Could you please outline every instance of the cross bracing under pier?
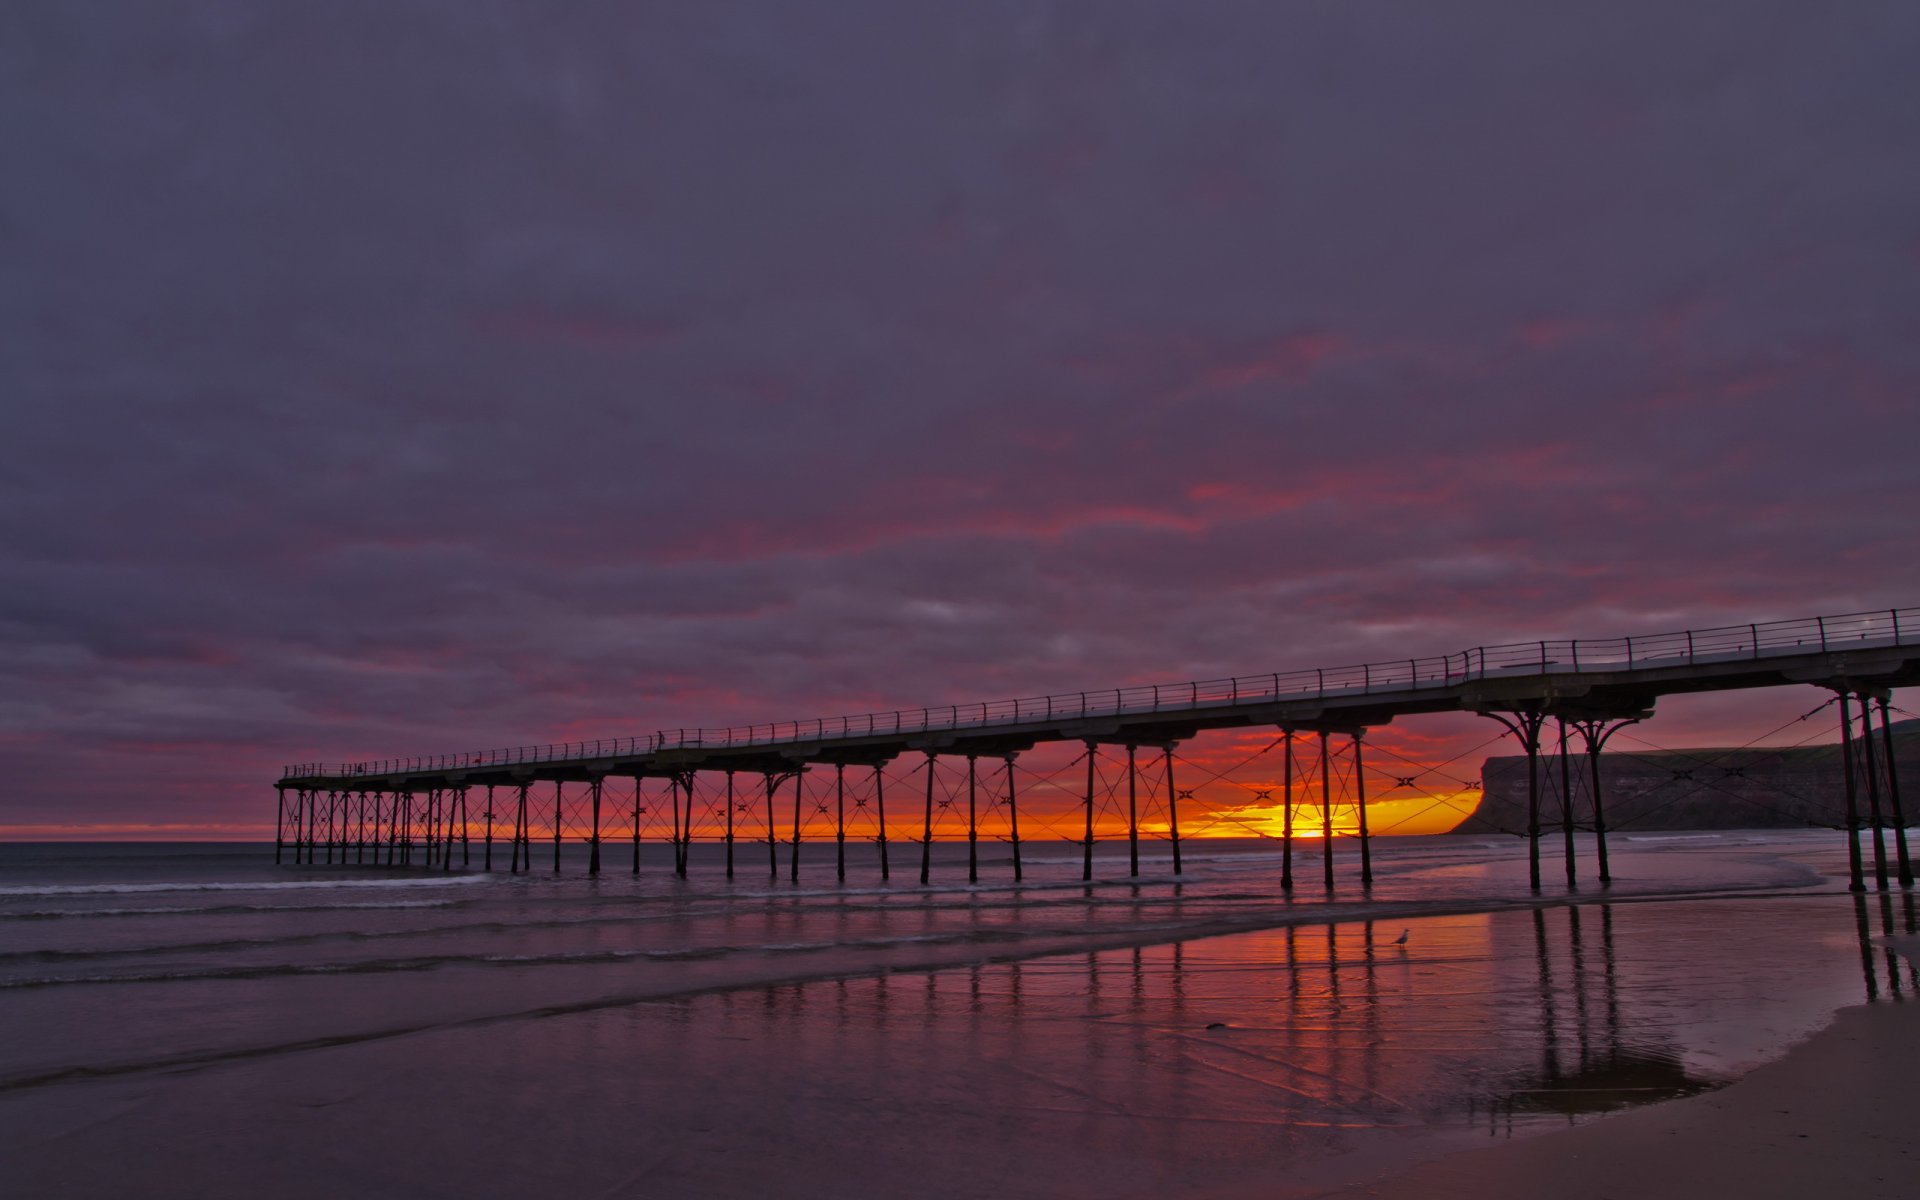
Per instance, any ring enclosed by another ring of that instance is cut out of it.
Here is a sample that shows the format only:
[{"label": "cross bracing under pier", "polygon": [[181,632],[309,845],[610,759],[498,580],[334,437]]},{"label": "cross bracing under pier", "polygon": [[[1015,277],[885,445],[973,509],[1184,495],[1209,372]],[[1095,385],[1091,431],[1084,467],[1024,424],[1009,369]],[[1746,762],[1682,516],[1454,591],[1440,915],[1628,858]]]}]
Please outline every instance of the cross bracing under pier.
[{"label": "cross bracing under pier", "polygon": [[[494,826],[512,824],[512,869],[531,868],[534,841],[551,839],[556,871],[561,842],[575,831],[593,847],[590,870],[600,870],[602,843],[630,807],[635,871],[647,813],[668,812],[677,868],[683,875],[698,804],[703,829],[724,813],[730,871],[736,839],[735,816],[762,833],[778,874],[778,841],[790,841],[790,873],[797,878],[801,842],[816,813],[836,817],[835,837],[844,843],[847,780],[876,797],[885,874],[884,769],[898,760],[925,759],[924,781],[895,780],[898,841],[933,843],[935,791],[943,813],[963,802],[969,843],[978,839],[981,802],[1010,822],[1017,865],[1019,808],[1012,764],[1040,744],[1085,743],[1087,871],[1091,873],[1096,791],[1124,811],[1136,875],[1143,806],[1165,821],[1179,866],[1179,813],[1173,747],[1205,730],[1265,727],[1283,732],[1291,782],[1295,734],[1319,741],[1300,783],[1309,797],[1317,783],[1328,840],[1326,882],[1331,887],[1332,738],[1348,740],[1352,793],[1340,802],[1358,817],[1363,883],[1369,882],[1363,735],[1402,716],[1466,711],[1491,717],[1518,739],[1528,758],[1532,882],[1539,887],[1540,758],[1549,756],[1546,722],[1577,731],[1590,758],[1621,725],[1644,720],[1664,695],[1798,685],[1825,688],[1841,700],[1854,883],[1860,885],[1856,791],[1870,799],[1880,879],[1883,787],[1899,842],[1900,880],[1911,883],[1891,749],[1874,745],[1869,703],[1878,701],[1883,743],[1889,691],[1920,682],[1920,609],[1905,608],[1603,639],[1549,640],[1475,648],[1442,656],[733,727],[672,729],[640,736],[355,763],[290,765],[280,778],[279,844],[292,827],[297,860],[312,861],[317,840],[365,862],[370,835],[376,863],[451,866],[455,839],[469,862],[470,792],[484,789],[488,866]],[[1095,751],[1125,748],[1124,783],[1104,784]],[[966,762],[965,793],[937,781],[942,760]],[[809,769],[832,768],[833,797],[807,796]],[[1594,816],[1605,883],[1604,825],[1596,792]],[[726,776],[726,799],[718,800],[701,774]],[[1858,751],[1847,706],[1859,702]],[[632,789],[613,798],[610,780],[631,779]],[[1560,737],[1561,774],[1568,774],[1565,736]],[[647,781],[665,785],[648,802]]]}]

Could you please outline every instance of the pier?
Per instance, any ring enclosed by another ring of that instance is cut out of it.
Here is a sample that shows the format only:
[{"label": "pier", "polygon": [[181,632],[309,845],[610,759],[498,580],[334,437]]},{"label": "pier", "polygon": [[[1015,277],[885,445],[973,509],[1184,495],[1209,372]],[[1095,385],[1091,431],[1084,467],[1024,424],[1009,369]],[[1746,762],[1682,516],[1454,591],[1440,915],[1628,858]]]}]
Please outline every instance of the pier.
[{"label": "pier", "polygon": [[[679,728],[630,737],[353,763],[288,765],[277,782],[276,861],[378,866],[495,869],[497,827],[510,821],[505,867],[528,872],[549,843],[554,873],[569,838],[589,846],[588,872],[598,875],[628,840],[635,874],[650,806],[665,801],[675,873],[684,877],[694,841],[723,841],[728,875],[746,866],[735,850],[765,843],[769,874],[778,879],[784,840],[789,880],[799,880],[801,842],[830,817],[840,879],[845,879],[849,789],[863,833],[878,841],[880,878],[891,880],[884,768],[919,756],[925,784],[905,841],[920,847],[918,879],[929,884],[936,809],[965,804],[969,881],[978,881],[981,790],[1005,815],[1014,879],[1021,875],[1017,766],[1020,755],[1046,743],[1084,745],[1083,878],[1092,879],[1096,801],[1124,794],[1131,875],[1139,876],[1143,803],[1161,813],[1176,875],[1182,868],[1175,747],[1209,729],[1271,728],[1284,744],[1283,885],[1294,887],[1295,803],[1319,801],[1321,886],[1336,887],[1333,776],[1342,771],[1357,818],[1358,882],[1372,883],[1363,755],[1367,732],[1401,718],[1465,711],[1489,718],[1517,742],[1528,762],[1529,884],[1542,889],[1543,794],[1558,774],[1565,883],[1576,886],[1572,775],[1578,758],[1588,776],[1598,882],[1610,883],[1598,756],[1619,729],[1649,720],[1661,696],[1758,688],[1811,687],[1832,694],[1839,720],[1851,889],[1866,891],[1868,830],[1875,886],[1912,888],[1913,879],[1889,717],[1891,691],[1920,682],[1920,609],[1904,608],[1619,638],[1540,641],[1475,648],[1441,656],[722,728]],[[964,763],[964,792],[937,795],[940,766]],[[613,812],[606,785],[617,778],[631,784],[630,804]],[[831,771],[831,794],[807,794],[809,771]],[[702,774],[710,798],[696,803]]]}]

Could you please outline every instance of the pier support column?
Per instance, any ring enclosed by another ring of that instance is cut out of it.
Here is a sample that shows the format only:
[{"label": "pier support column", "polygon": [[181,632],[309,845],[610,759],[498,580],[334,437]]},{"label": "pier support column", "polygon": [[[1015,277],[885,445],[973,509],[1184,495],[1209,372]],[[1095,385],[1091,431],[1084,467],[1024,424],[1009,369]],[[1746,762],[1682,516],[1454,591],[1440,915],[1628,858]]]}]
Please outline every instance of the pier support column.
[{"label": "pier support column", "polygon": [[682,839],[676,861],[678,876],[683,879],[687,878],[690,865],[691,846],[693,839],[693,824],[695,801],[695,788],[697,771],[690,769],[681,773],[681,784],[685,800],[685,810],[681,827]]},{"label": "pier support column", "polygon": [[835,763],[836,814],[836,868],[838,881],[844,882],[846,875],[845,842],[846,842],[844,764]]},{"label": "pier support column", "polygon": [[371,842],[373,854],[373,865],[377,866],[381,865],[381,852],[384,841],[383,830],[383,808],[385,804],[385,796],[381,790],[377,789],[372,794],[372,804],[373,824]]},{"label": "pier support column", "polygon": [[590,782],[591,825],[588,875],[599,876],[601,865],[601,813],[603,794],[603,778],[596,776]]},{"label": "pier support column", "polygon": [[1283,891],[1290,893],[1294,885],[1293,866],[1294,780],[1295,775],[1294,734],[1292,730],[1284,730],[1283,807],[1282,847],[1282,873],[1281,884]]},{"label": "pier support column", "polygon": [[636,774],[633,778],[634,794],[631,815],[631,828],[632,852],[631,873],[634,878],[639,877],[642,839],[642,820],[645,812],[644,797],[644,776]]},{"label": "pier support column", "polygon": [[364,865],[368,838],[367,821],[368,793],[363,789],[358,794],[358,820],[356,840],[356,865]]},{"label": "pier support column", "polygon": [[1558,741],[1558,760],[1560,772],[1561,818],[1566,886],[1570,890],[1577,889],[1573,802],[1571,787],[1571,770],[1567,730],[1568,724],[1563,716],[1556,719]]},{"label": "pier support column", "polygon": [[1128,795],[1128,826],[1130,861],[1130,876],[1137,878],[1139,874],[1139,843],[1137,805],[1137,779],[1136,746],[1130,742],[1127,746]]},{"label": "pier support column", "polygon": [[530,783],[522,782],[517,785],[517,806],[511,872],[516,873],[523,869],[531,871],[528,804]]},{"label": "pier support column", "polygon": [[769,851],[770,880],[777,881],[778,877],[776,816],[776,805],[778,782],[785,776],[768,771],[765,776],[765,803],[767,827],[767,843]]},{"label": "pier support column", "polygon": [[881,766],[877,765],[873,767],[874,775],[874,789],[878,820],[878,844],[882,881],[886,882],[890,880],[886,818],[886,812],[884,802],[884,773]]},{"label": "pier support column", "polygon": [[933,820],[935,777],[937,754],[932,751],[926,751],[925,805],[920,872],[920,884],[925,887],[930,881],[930,859],[933,836]]},{"label": "pier support column", "polygon": [[1842,756],[1850,884],[1849,890],[1856,893],[1865,891],[1861,850],[1859,843],[1859,820],[1850,705],[1850,694],[1845,690],[1837,690],[1842,738]]},{"label": "pier support column", "polygon": [[1540,732],[1546,718],[1544,711],[1523,709],[1506,713],[1482,710],[1480,714],[1503,724],[1520,742],[1528,759],[1528,808],[1529,880],[1531,890],[1537,892],[1541,889],[1539,804],[1540,800],[1539,773]]},{"label": "pier support column", "polygon": [[669,837],[674,875],[678,876],[679,862],[679,849],[681,837],[681,805],[679,776],[677,772],[669,774],[669,790],[670,814]]},{"label": "pier support column", "polygon": [[1088,740],[1085,744],[1087,766],[1085,792],[1085,822],[1083,844],[1083,881],[1091,881],[1093,866],[1094,834],[1094,814],[1097,743]]},{"label": "pier support column", "polygon": [[334,859],[334,852],[336,821],[339,793],[337,789],[329,789],[327,796],[327,818],[325,851],[327,864],[332,866]]},{"label": "pier support column", "polygon": [[1899,884],[1904,889],[1911,889],[1915,883],[1910,860],[1905,821],[1898,784],[1898,771],[1889,718],[1889,697],[1882,695],[1878,700],[1880,726],[1886,771],[1890,809],[1894,830]]},{"label": "pier support column", "polygon": [[800,851],[802,836],[802,808],[804,800],[804,767],[798,767],[794,774],[794,809],[790,863],[790,882],[797,883]]},{"label": "pier support column", "polygon": [[400,853],[402,866],[411,866],[413,861],[414,833],[413,793],[409,789],[401,793],[401,802],[403,818],[400,833]]},{"label": "pier support column", "polygon": [[[726,809],[725,832],[725,858],[726,876],[729,880],[733,879],[735,870],[734,847],[735,838],[734,823],[736,807],[734,785],[734,771],[730,769],[725,772]],[[636,832],[636,874],[638,860]]]},{"label": "pier support column", "polygon": [[1351,734],[1353,758],[1353,765],[1362,870],[1361,877],[1363,888],[1370,888],[1373,881],[1370,848],[1370,833],[1368,820],[1362,747],[1363,730]]},{"label": "pier support column", "polygon": [[1884,822],[1881,808],[1879,776],[1873,744],[1873,731],[1869,693],[1862,690],[1858,695],[1860,710],[1862,762],[1867,785],[1876,885],[1878,891],[1885,892],[1889,890],[1888,866]]},{"label": "pier support column", "polygon": [[1017,754],[1009,753],[1004,756],[1006,776],[1007,798],[1014,873],[1015,883],[1023,882],[1023,870],[1015,778],[1014,777]]},{"label": "pier support column", "polygon": [[1173,859],[1173,871],[1176,876],[1183,874],[1182,852],[1178,820],[1177,799],[1173,768],[1173,743],[1168,743],[1163,749],[1163,762],[1169,819],[1169,828]]},{"label": "pier support column", "polygon": [[1332,813],[1332,800],[1330,782],[1330,751],[1329,732],[1322,730],[1318,732],[1320,757],[1322,808],[1323,876],[1324,889],[1331,891],[1335,886]]},{"label": "pier support column", "polygon": [[553,874],[558,875],[561,870],[561,860],[563,820],[563,781],[556,780],[554,798],[553,855]]},{"label": "pier support column", "polygon": [[969,883],[976,883],[978,878],[977,841],[976,755],[967,754],[967,765],[968,827],[967,831],[968,849],[968,875]]},{"label": "pier support column", "polygon": [[1604,809],[1601,762],[1601,755],[1608,740],[1621,729],[1638,722],[1643,718],[1636,716],[1613,720],[1588,718],[1573,721],[1572,726],[1581,736],[1588,762],[1594,829],[1596,840],[1597,870],[1599,883],[1604,887],[1612,882],[1608,855],[1607,830]]},{"label": "pier support column", "polygon": [[490,874],[492,853],[494,813],[494,785],[490,783],[486,787],[486,800],[483,818],[486,823],[484,834],[484,870]]}]

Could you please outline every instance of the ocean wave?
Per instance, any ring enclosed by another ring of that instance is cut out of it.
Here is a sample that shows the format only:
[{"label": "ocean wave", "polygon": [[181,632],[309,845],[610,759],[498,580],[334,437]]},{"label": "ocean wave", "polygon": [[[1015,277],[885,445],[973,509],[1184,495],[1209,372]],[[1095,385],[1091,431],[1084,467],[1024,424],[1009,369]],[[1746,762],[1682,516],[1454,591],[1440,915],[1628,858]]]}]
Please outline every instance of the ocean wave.
[{"label": "ocean wave", "polygon": [[476,885],[490,882],[485,874],[424,878],[343,879],[266,882],[194,882],[75,884],[52,884],[0,887],[0,897],[35,897],[245,891],[277,893],[334,889],[393,889]]}]

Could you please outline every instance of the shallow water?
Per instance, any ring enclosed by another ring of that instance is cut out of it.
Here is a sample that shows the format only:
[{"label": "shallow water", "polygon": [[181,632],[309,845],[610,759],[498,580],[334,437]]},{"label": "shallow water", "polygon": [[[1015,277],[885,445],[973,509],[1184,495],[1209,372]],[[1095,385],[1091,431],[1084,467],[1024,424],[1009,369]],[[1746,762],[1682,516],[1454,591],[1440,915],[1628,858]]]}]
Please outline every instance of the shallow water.
[{"label": "shallow water", "polygon": [[966,885],[965,846],[936,846],[932,889],[918,886],[918,847],[893,846],[893,881],[881,883],[872,845],[849,846],[848,883],[836,881],[832,846],[809,847],[798,885],[770,876],[765,844],[740,847],[730,882],[718,847],[698,847],[690,880],[673,879],[663,857],[585,879],[577,847],[561,875],[499,873],[276,866],[259,847],[0,847],[0,1149],[38,1193],[338,1194],[343,1172],[372,1193],[488,1195],[559,1186],[589,1195],[1137,1195],[1307,1191],[1382,1162],[1720,1085],[1816,1030],[1843,1004],[1908,998],[1920,981],[1862,937],[1916,926],[1910,895],[1854,901],[1834,880],[1844,846],[1829,832],[1614,838],[1614,886],[1568,892],[1551,860],[1544,908],[1531,901],[1522,842],[1463,837],[1378,842],[1373,889],[1358,888],[1350,844],[1337,844],[1337,888],[1322,887],[1317,845],[1301,849],[1289,899],[1272,843],[1189,844],[1178,879],[1161,845],[1134,881],[1111,846],[1085,886],[1076,847],[1028,844],[1018,887],[1004,846],[982,847],[981,884]]}]

